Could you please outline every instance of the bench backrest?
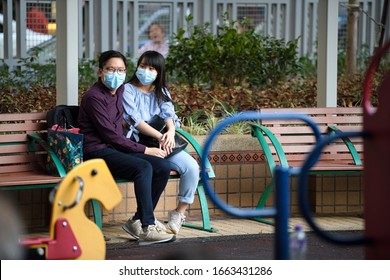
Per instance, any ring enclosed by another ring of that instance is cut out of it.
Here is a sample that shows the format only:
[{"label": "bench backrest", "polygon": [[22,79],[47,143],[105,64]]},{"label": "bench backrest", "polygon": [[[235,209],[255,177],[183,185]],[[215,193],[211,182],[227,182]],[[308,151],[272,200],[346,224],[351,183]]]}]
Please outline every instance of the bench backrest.
[{"label": "bench backrest", "polygon": [[40,113],[0,114],[0,174],[15,172],[29,171],[44,168],[43,164],[46,162],[47,153],[43,150],[35,152],[29,152],[28,139],[27,135],[35,133],[44,136],[47,130],[46,119],[46,112],[38,112]]},{"label": "bench backrest", "polygon": [[[303,161],[314,146],[316,141],[311,128],[300,120],[262,120],[261,125],[271,131],[281,145],[288,162],[295,161]],[[329,127],[335,126],[343,132],[350,131],[361,131],[363,128],[363,113],[362,108],[345,108],[340,107],[336,108],[291,108],[261,109],[261,113],[270,113],[274,114],[287,113],[301,113],[309,115],[317,124],[322,134],[324,135],[329,133]],[[329,145],[322,153],[321,160],[336,161],[349,161],[353,162],[348,146],[341,140]],[[363,155],[363,139],[355,138],[352,141],[361,159]],[[273,146],[269,137],[264,137],[276,162],[282,161],[277,155],[274,144]]]}]

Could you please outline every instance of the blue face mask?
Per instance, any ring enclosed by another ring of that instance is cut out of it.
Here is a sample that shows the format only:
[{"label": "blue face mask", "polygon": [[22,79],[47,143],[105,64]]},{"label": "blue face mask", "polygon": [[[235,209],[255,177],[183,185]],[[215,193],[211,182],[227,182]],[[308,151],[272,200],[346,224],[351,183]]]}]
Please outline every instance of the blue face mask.
[{"label": "blue face mask", "polygon": [[139,68],[138,68],[136,72],[136,75],[139,81],[145,86],[150,84],[155,81],[157,75],[153,72],[145,69]]},{"label": "blue face mask", "polygon": [[124,82],[126,77],[126,74],[119,74],[115,72],[113,73],[104,73],[104,84],[111,90],[115,90],[121,86]]}]

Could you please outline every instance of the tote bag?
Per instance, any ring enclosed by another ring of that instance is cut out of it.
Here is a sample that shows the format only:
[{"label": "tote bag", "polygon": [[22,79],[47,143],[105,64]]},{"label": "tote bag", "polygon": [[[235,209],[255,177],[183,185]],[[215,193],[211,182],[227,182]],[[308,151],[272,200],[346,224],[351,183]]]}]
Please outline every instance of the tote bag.
[{"label": "tote bag", "polygon": [[[74,133],[66,131],[48,129],[47,141],[49,147],[57,156],[61,162],[67,173],[73,168],[83,162],[83,134]],[[48,155],[47,162],[47,169],[49,173],[55,176],[59,175],[56,167],[49,153]]]}]

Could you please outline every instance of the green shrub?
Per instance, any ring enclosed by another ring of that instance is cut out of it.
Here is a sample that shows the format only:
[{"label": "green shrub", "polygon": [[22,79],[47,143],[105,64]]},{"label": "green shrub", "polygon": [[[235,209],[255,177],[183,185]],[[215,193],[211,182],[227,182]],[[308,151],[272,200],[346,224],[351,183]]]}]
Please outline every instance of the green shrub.
[{"label": "green shrub", "polygon": [[[286,78],[297,75],[301,70],[301,66],[297,51],[298,39],[290,42],[255,33],[253,29],[247,31],[247,27],[250,22],[245,19],[240,22],[230,21],[225,25],[218,27],[218,35],[212,35],[207,22],[204,26],[193,26],[186,31],[181,29],[173,36],[167,61],[167,68],[173,79],[181,83],[187,83],[192,87],[199,86],[215,88],[221,86],[231,87],[236,86],[256,86],[260,87],[286,80]],[[187,18],[187,22],[193,20],[191,16]],[[238,30],[237,25],[241,26]]]}]

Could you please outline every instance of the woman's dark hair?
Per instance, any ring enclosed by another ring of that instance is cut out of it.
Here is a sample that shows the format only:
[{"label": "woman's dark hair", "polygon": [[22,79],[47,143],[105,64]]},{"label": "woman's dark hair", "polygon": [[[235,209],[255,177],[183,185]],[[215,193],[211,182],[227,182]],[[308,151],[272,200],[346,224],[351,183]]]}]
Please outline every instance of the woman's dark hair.
[{"label": "woman's dark hair", "polygon": [[103,69],[108,60],[112,58],[120,58],[122,59],[124,63],[126,68],[127,68],[127,60],[126,58],[121,52],[113,50],[102,52],[99,58],[99,68],[102,69]]},{"label": "woman's dark hair", "polygon": [[[162,54],[156,51],[145,51],[139,58],[137,63],[136,72],[142,61],[144,65],[149,66],[155,68],[157,72],[157,76],[153,84],[155,87],[155,92],[157,99],[158,103],[163,102],[172,101],[172,100],[163,89],[166,88],[165,65],[165,60]],[[134,71],[134,73],[128,83],[140,83]]]}]

